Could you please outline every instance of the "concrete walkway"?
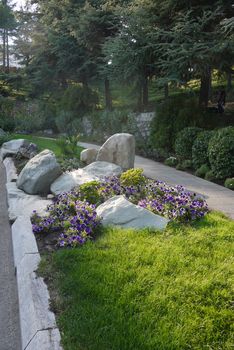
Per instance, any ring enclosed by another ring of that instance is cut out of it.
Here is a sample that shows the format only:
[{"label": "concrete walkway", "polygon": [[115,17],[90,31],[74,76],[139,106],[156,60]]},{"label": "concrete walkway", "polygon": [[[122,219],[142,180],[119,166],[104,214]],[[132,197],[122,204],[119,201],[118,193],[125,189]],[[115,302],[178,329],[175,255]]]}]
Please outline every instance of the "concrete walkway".
[{"label": "concrete walkway", "polygon": [[0,161],[0,350],[21,350],[20,326],[19,321],[19,315],[17,291],[17,286],[15,273],[14,269],[11,234],[11,230],[8,219],[8,214],[6,198],[6,191],[5,186],[6,180],[5,173],[5,169],[2,163]]},{"label": "concrete walkway", "polygon": [[[204,195],[210,208],[216,210],[222,211],[229,216],[234,219],[234,192],[226,188],[192,175],[182,171],[179,171],[173,168],[164,165],[158,162],[154,161],[138,156],[136,156],[135,161],[135,167],[144,169],[144,174],[148,177],[153,179],[157,179],[168,183],[168,184],[175,185],[179,184],[185,186],[188,190]],[[80,146],[87,148],[94,148],[98,149],[101,147],[96,145],[85,143],[79,142]]]}]

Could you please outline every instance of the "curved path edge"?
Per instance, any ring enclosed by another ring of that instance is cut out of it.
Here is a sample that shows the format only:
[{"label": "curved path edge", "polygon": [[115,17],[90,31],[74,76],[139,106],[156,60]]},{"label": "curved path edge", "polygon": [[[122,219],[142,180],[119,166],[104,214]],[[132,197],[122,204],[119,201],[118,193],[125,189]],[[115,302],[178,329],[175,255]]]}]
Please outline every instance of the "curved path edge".
[{"label": "curved path edge", "polygon": [[[208,204],[209,208],[223,212],[225,214],[234,220],[234,192],[224,187],[200,178],[185,172],[177,170],[173,168],[160,163],[140,156],[135,156],[135,167],[143,169],[146,176],[153,179],[163,181],[169,184],[174,185],[183,185],[189,190],[196,193],[201,194],[204,196]],[[90,143],[80,142],[78,143],[81,147],[88,148],[92,148],[99,149],[100,146]]]}]

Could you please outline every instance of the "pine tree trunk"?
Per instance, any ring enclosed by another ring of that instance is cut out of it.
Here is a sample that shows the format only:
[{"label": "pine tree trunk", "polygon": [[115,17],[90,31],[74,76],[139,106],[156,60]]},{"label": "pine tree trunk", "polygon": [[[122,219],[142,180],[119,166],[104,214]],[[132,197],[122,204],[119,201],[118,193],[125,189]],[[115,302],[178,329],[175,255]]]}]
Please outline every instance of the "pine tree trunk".
[{"label": "pine tree trunk", "polygon": [[7,69],[8,74],[10,70],[10,66],[9,51],[9,42],[8,29],[6,32],[6,57]]},{"label": "pine tree trunk", "polygon": [[210,67],[207,67],[206,70],[203,71],[201,77],[201,83],[200,90],[199,103],[200,107],[207,107],[208,105],[209,98],[210,94],[211,80],[211,71]]},{"label": "pine tree trunk", "polygon": [[111,96],[110,83],[108,79],[106,78],[104,82],[105,86],[105,99],[106,109],[110,111],[112,110],[112,100]]},{"label": "pine tree trunk", "polygon": [[6,31],[7,30],[3,29],[3,69],[5,72],[6,64]]},{"label": "pine tree trunk", "polygon": [[143,108],[147,108],[149,100],[148,99],[148,79],[149,78],[145,77],[142,82],[142,96]]},{"label": "pine tree trunk", "polygon": [[142,112],[143,108],[142,103],[143,96],[142,85],[140,81],[137,85],[137,110],[138,112]]},{"label": "pine tree trunk", "polygon": [[165,99],[168,99],[169,95],[169,89],[168,84],[167,82],[164,86],[164,95]]}]

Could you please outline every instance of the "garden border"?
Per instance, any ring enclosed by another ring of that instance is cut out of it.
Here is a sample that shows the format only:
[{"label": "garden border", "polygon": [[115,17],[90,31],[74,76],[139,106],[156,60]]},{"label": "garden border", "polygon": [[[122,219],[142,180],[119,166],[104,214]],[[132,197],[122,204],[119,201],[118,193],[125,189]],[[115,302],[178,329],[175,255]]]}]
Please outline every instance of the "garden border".
[{"label": "garden border", "polygon": [[[12,232],[13,252],[18,289],[19,310],[22,345],[22,350],[63,350],[60,344],[61,338],[60,333],[57,327],[54,313],[49,310],[49,292],[43,278],[37,276],[36,272],[41,259],[38,249],[35,237],[33,233],[30,216],[17,216],[17,218],[11,227]],[[6,170],[7,182],[16,181],[16,170],[12,158],[7,158],[3,163]]]}]

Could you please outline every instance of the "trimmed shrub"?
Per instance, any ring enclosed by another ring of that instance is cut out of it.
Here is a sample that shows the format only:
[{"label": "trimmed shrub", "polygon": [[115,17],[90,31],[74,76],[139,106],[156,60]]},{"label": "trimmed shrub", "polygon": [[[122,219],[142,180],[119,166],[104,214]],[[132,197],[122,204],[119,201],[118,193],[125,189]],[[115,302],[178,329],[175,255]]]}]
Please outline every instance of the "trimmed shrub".
[{"label": "trimmed shrub", "polygon": [[202,164],[204,165],[200,165],[202,166],[196,170],[195,174],[196,176],[204,178],[206,174],[207,173],[211,170],[210,169],[208,165],[206,164]]},{"label": "trimmed shrub", "polygon": [[226,179],[224,184],[226,188],[233,190],[234,190],[234,178],[228,178]]},{"label": "trimmed shrub", "polygon": [[99,192],[100,184],[100,182],[96,181],[92,181],[90,182],[89,182],[80,186],[79,189],[79,197],[82,201],[86,201],[92,204],[101,204],[102,200],[102,197]]},{"label": "trimmed shrub", "polygon": [[202,130],[201,128],[193,127],[188,127],[179,132],[176,139],[175,146],[175,150],[177,157],[181,160],[192,159],[192,150],[193,144],[198,135]]},{"label": "trimmed shrub", "polygon": [[201,118],[202,114],[201,110],[198,106],[198,102],[196,97],[193,97],[183,94],[171,97],[166,101],[162,103],[157,105],[156,115],[151,124],[151,143],[155,149],[162,148],[170,152],[173,151],[174,146],[176,138],[176,134],[184,128],[191,126],[199,126],[199,122]]},{"label": "trimmed shrub", "polygon": [[211,167],[213,173],[217,179],[223,179],[234,176],[234,127],[229,127],[218,130],[215,134],[211,139],[209,143],[208,153],[209,155],[209,160]]},{"label": "trimmed shrub", "polygon": [[215,175],[212,170],[209,170],[206,174],[205,176],[205,180],[211,181],[215,181],[217,179]]},{"label": "trimmed shrub", "polygon": [[166,159],[164,163],[165,165],[173,167],[176,167],[178,163],[178,161],[176,157],[170,157]]},{"label": "trimmed shrub", "polygon": [[145,176],[143,174],[143,169],[142,169],[136,168],[138,169],[131,169],[121,174],[120,178],[120,182],[122,186],[140,186],[144,184],[145,184],[146,180]]},{"label": "trimmed shrub", "polygon": [[176,166],[176,169],[179,170],[184,171],[188,169],[192,169],[192,161],[190,160],[185,160],[183,161]]},{"label": "trimmed shrub", "polygon": [[200,133],[199,133],[193,144],[192,149],[192,160],[194,168],[197,169],[201,167],[202,165],[207,164],[209,163],[208,150],[209,142],[212,137],[215,133],[212,131],[204,131]]}]

